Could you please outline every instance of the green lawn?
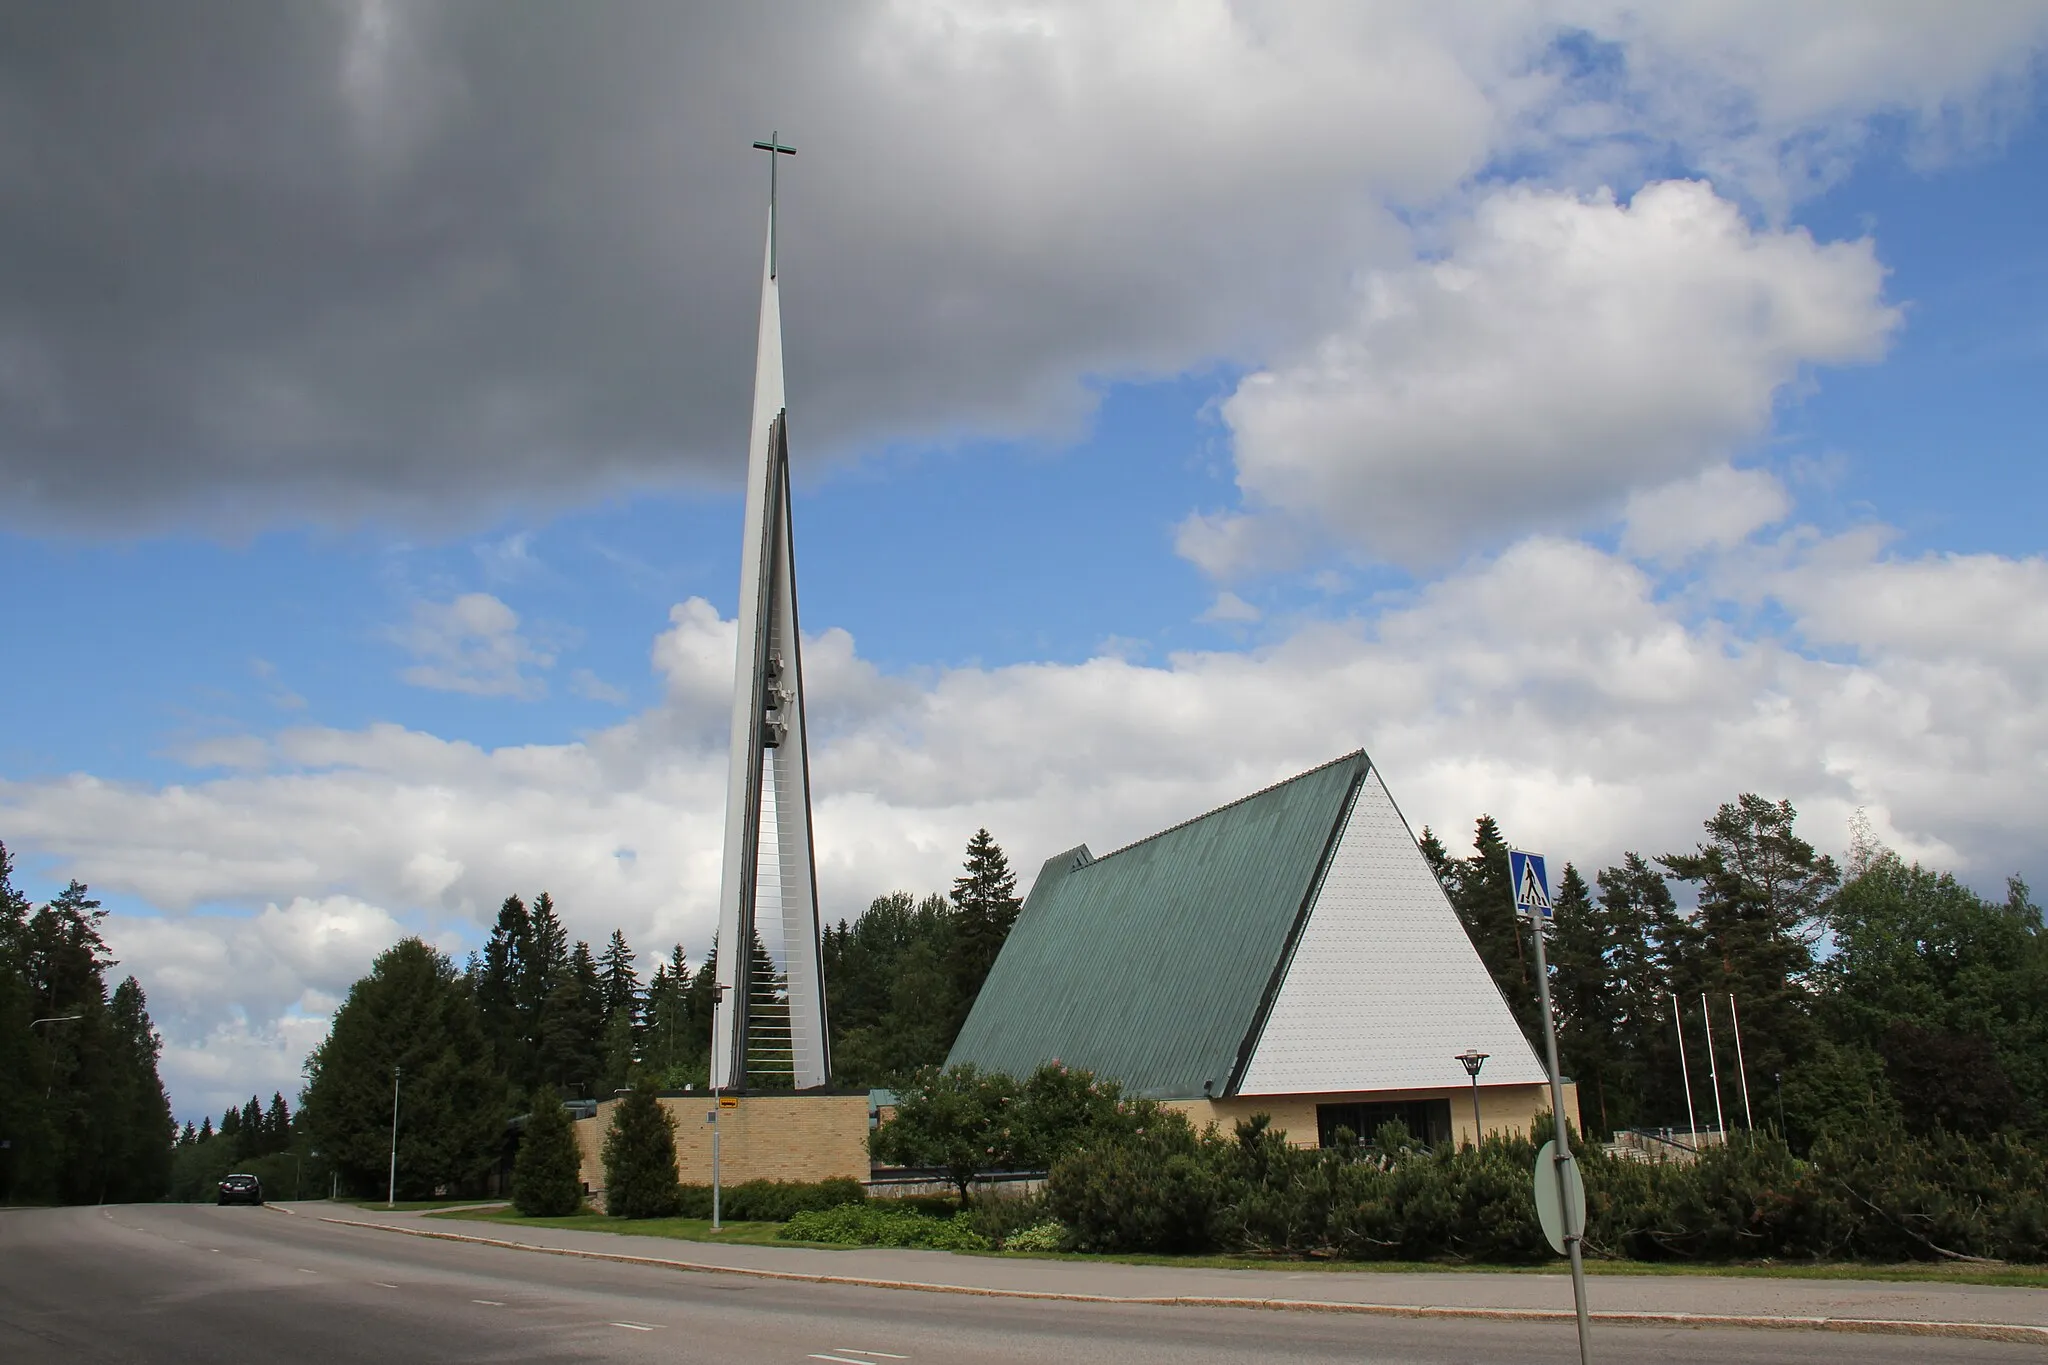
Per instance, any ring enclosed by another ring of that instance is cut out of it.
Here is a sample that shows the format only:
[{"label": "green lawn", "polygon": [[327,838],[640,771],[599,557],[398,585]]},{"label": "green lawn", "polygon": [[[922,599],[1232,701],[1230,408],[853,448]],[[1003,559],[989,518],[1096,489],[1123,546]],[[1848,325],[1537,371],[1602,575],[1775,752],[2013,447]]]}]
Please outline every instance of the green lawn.
[{"label": "green lawn", "polygon": [[[1924,1263],[1877,1265],[1850,1263],[1661,1263],[1626,1261],[1586,1260],[1585,1269],[1590,1276],[1690,1276],[1924,1282],[2048,1288],[2048,1267],[1998,1264]],[[1565,1260],[1532,1265],[1499,1265],[1449,1262],[1368,1261],[1245,1256],[1048,1253],[968,1252],[957,1254],[1082,1261],[1112,1261],[1131,1264],[1251,1270],[1322,1271],[1341,1273],[1429,1273],[1562,1274],[1569,1272]]]},{"label": "green lawn", "polygon": [[[520,1216],[509,1207],[490,1211],[434,1213],[431,1217],[485,1223],[654,1236],[690,1241],[820,1247],[824,1244],[781,1241],[775,1236],[782,1224],[772,1222],[725,1222],[720,1232],[712,1233],[709,1219],[674,1218],[627,1220],[591,1212],[556,1218]],[[829,1246],[824,1249],[855,1250],[845,1246]]]},{"label": "green lawn", "polygon": [[[1685,1264],[1592,1260],[1585,1263],[1588,1274],[1610,1276],[1702,1276],[1951,1283],[2048,1288],[2048,1267],[1945,1263],[1890,1265],[1820,1263]],[[1564,1273],[1566,1262],[1513,1266],[1433,1262],[1357,1261],[1244,1256],[1094,1255],[1074,1253],[969,1252],[956,1254],[1093,1262],[1108,1261],[1140,1265],[1300,1272],[1552,1274]],[[715,1235],[706,1219],[623,1220],[592,1212],[561,1218],[527,1218],[506,1207],[493,1211],[435,1213],[429,1216],[455,1220],[664,1237],[682,1240],[789,1246],[845,1251],[860,1249],[840,1244],[789,1242],[777,1238],[780,1223],[728,1223]]]},{"label": "green lawn", "polygon": [[406,1201],[398,1201],[393,1205],[389,1205],[383,1200],[362,1200],[352,1201],[355,1207],[372,1210],[381,1210],[389,1208],[406,1211],[441,1210],[489,1204],[503,1204],[503,1202],[472,1197],[464,1199],[449,1199]]}]

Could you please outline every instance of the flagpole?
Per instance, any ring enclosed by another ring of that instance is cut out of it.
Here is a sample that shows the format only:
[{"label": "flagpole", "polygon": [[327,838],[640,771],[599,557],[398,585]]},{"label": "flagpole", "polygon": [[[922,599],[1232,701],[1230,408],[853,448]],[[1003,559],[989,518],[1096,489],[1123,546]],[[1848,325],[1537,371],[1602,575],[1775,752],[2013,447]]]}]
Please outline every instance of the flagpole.
[{"label": "flagpole", "polygon": [[1744,1108],[1746,1130],[1753,1130],[1753,1125],[1743,1052],[1735,995],[1731,991],[1728,996],[1735,1041],[1738,1057],[1738,1071]]},{"label": "flagpole", "polygon": [[1696,1151],[1698,1146],[1696,1115],[1690,1083],[1689,1069],[1683,1037],[1682,1018],[1682,1004],[1674,991],[1671,996],[1674,1008],[1674,1020],[1677,1030],[1679,1056],[1687,1106],[1689,1142]]}]

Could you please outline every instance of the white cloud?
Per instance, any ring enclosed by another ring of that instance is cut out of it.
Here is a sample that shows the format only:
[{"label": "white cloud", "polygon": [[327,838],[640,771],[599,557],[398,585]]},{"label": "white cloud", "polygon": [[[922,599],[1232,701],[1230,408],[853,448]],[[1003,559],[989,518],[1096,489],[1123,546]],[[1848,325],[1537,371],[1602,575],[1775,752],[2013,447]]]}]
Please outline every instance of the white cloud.
[{"label": "white cloud", "polygon": [[415,656],[416,662],[401,671],[400,678],[411,685],[479,696],[503,696],[531,700],[546,695],[546,683],[526,670],[552,668],[556,653],[521,634],[519,616],[497,596],[474,591],[445,602],[414,602],[410,622],[392,631],[392,638]]},{"label": "white cloud", "polygon": [[1760,530],[1780,522],[1791,512],[1791,501],[1782,481],[1765,470],[1741,470],[1718,464],[1689,479],[1632,494],[1624,507],[1622,548],[1633,557],[1675,563],[1701,551],[1731,547]]},{"label": "white cloud", "polygon": [[[1186,652],[1154,665],[1117,658],[887,677],[857,655],[844,631],[808,643],[821,891],[828,916],[852,916],[878,891],[943,887],[976,825],[996,830],[1028,881],[1040,859],[1081,839],[1105,850],[1363,743],[1415,824],[1434,823],[1454,844],[1481,809],[1497,815],[1516,838],[1593,868],[1634,847],[1653,854],[1689,843],[1714,805],[1746,789],[1791,797],[1823,847],[1843,845],[1850,813],[1864,807],[1888,843],[1992,885],[2007,871],[2042,869],[2039,754],[2048,751],[2048,564],[1986,556],[1889,557],[1869,534],[1828,540],[1799,529],[1708,555],[1698,592],[1781,607],[1791,633],[1754,635],[1692,599],[1669,600],[1639,566],[1574,540],[1529,537],[1361,620],[1308,625],[1255,652]],[[653,652],[671,686],[664,704],[578,742],[485,749],[394,727],[289,730],[273,738],[267,768],[156,788],[89,778],[0,783],[0,818],[12,846],[54,858],[61,871],[163,908],[163,919],[116,918],[116,944],[159,1005],[181,1086],[248,1087],[235,1067],[282,1064],[371,954],[413,921],[479,936],[504,894],[551,889],[578,935],[599,939],[617,925],[646,953],[678,940],[701,953],[715,917],[733,625],[697,600],[678,606]],[[190,911],[211,904],[257,908],[242,919]]]},{"label": "white cloud", "polygon": [[1204,611],[1198,619],[1211,624],[1248,624],[1258,622],[1263,615],[1258,608],[1232,591],[1219,592],[1209,608]]},{"label": "white cloud", "polygon": [[[408,931],[392,913],[354,898],[337,895],[264,905],[256,914],[158,917],[113,913],[104,927],[122,973],[134,973],[144,985],[153,1019],[166,1040],[161,1070],[180,1116],[216,1115],[254,1093],[282,1092],[295,1103],[305,1056],[324,1035],[333,1010],[376,955]],[[428,933],[446,950],[458,944],[453,935]]]},{"label": "white cloud", "polygon": [[[1817,244],[1802,230],[1757,230],[1704,183],[1668,182],[1643,187],[1630,202],[1516,188],[1488,195],[1439,261],[1368,275],[1358,291],[1354,318],[1298,360],[1247,376],[1222,409],[1234,436],[1239,485],[1252,515],[1320,530],[1365,555],[1423,564],[1444,562],[1510,534],[1583,522],[1630,493],[1712,467],[1767,427],[1775,397],[1810,365],[1869,361],[1880,355],[1899,315],[1881,300],[1883,273],[1869,241]],[[1232,552],[1284,540],[1274,529],[1257,535],[1231,520],[1184,529],[1183,547],[1217,575],[1259,567]]]}]

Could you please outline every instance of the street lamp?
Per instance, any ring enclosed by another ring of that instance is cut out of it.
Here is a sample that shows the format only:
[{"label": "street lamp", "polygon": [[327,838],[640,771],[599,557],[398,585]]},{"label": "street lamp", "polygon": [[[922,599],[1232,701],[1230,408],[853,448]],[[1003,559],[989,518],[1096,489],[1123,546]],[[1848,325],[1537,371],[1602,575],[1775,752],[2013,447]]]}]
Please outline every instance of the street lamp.
[{"label": "street lamp", "polygon": [[398,1124],[400,1078],[402,1069],[395,1065],[394,1072],[393,1101],[391,1135],[389,1183],[387,1193],[387,1208],[395,1208],[396,1141]]},{"label": "street lamp", "polygon": [[1483,1131],[1480,1110],[1478,1087],[1478,1078],[1484,1062],[1491,1054],[1469,1048],[1454,1059],[1461,1063],[1472,1083],[1472,1095],[1474,1115],[1474,1131],[1473,1144],[1476,1151],[1480,1143]]},{"label": "street lamp", "polygon": [[[710,1230],[715,1233],[722,1231],[721,1210],[720,1150],[719,1116],[722,1107],[720,1087],[713,1085],[714,1106],[707,1115],[712,1128],[711,1159],[712,1217]],[[722,1004],[723,996],[729,988],[725,983],[714,983],[712,988],[714,1011]],[[713,1058],[714,1073],[717,1060]]]},{"label": "street lamp", "polygon": [[[46,1023],[76,1021],[82,1018],[82,1014],[75,1013],[67,1016],[54,1016],[44,1017],[32,1020],[27,1027],[31,1030],[38,1025]],[[54,1092],[54,1065],[52,1071],[52,1078],[46,1086],[46,1105],[49,1101]]]}]

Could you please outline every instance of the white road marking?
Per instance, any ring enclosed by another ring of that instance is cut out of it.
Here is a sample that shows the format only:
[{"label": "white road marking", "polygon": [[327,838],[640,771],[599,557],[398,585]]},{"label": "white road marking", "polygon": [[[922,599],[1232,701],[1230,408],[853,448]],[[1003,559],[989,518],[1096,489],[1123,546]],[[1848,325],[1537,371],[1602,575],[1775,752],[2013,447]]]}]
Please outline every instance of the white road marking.
[{"label": "white road marking", "polygon": [[623,1328],[646,1332],[657,1330],[657,1325],[650,1325],[624,1321],[612,1321],[608,1324]]},{"label": "white road marking", "polygon": [[219,1253],[221,1248],[208,1248],[209,1251],[213,1253]]},{"label": "white road marking", "polygon": [[503,1301],[496,1301],[480,1299],[472,1299],[471,1302],[476,1304],[488,1306],[504,1306]]},{"label": "white road marking", "polygon": [[400,1286],[385,1282],[370,1282],[377,1286],[395,1290]]},{"label": "white road marking", "polygon": [[898,1360],[910,1358],[900,1354],[857,1348],[835,1347],[829,1349],[836,1351],[843,1351],[850,1355]]},{"label": "white road marking", "polygon": [[313,1274],[318,1272],[308,1268],[297,1268],[299,1273]]},{"label": "white road marking", "polygon": [[812,1353],[807,1357],[810,1359],[835,1363],[835,1365],[872,1365],[872,1362],[857,1359],[850,1357],[818,1353]]}]

